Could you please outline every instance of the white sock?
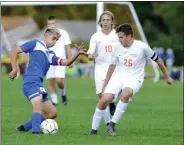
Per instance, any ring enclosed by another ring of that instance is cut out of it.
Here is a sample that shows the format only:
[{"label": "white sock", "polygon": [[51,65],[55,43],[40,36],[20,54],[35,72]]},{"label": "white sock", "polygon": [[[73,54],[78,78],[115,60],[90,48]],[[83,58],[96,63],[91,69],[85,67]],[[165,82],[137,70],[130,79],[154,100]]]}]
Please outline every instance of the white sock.
[{"label": "white sock", "polygon": [[117,105],[116,109],[111,121],[115,123],[116,123],[120,120],[128,105],[128,103],[124,103],[120,100]]},{"label": "white sock", "polygon": [[104,110],[101,110],[99,109],[97,107],[93,116],[92,125],[92,129],[94,130],[98,130],[101,120],[103,116]]},{"label": "white sock", "polygon": [[67,95],[66,94],[66,92],[65,87],[62,89],[60,89],[62,97],[63,96]]},{"label": "white sock", "polygon": [[58,104],[58,98],[56,93],[52,93],[50,94],[52,102],[53,103]]},{"label": "white sock", "polygon": [[106,125],[108,122],[109,124],[111,120],[110,117],[110,112],[109,107],[108,105],[104,111],[103,116],[103,117],[105,121]]},{"label": "white sock", "polygon": [[134,97],[130,97],[128,101],[131,102],[133,98]]}]

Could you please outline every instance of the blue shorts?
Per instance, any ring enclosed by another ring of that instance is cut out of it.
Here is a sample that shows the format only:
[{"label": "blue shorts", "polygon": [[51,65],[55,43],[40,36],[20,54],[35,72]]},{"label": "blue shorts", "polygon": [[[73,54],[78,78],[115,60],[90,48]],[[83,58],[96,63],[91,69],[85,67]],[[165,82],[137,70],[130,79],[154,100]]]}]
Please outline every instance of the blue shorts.
[{"label": "blue shorts", "polygon": [[24,76],[23,78],[23,82],[22,89],[24,94],[28,99],[29,100],[33,99],[35,97],[42,95],[43,97],[43,102],[48,101],[47,93],[43,85],[43,79],[37,76]]}]

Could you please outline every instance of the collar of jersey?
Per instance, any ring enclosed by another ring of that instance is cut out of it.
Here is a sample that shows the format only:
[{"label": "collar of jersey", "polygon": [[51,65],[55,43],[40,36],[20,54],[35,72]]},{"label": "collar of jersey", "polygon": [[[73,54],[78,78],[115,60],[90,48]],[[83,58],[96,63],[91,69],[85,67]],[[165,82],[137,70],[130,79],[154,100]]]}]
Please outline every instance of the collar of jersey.
[{"label": "collar of jersey", "polygon": [[43,41],[39,41],[46,49],[47,47],[44,41],[42,40]]}]

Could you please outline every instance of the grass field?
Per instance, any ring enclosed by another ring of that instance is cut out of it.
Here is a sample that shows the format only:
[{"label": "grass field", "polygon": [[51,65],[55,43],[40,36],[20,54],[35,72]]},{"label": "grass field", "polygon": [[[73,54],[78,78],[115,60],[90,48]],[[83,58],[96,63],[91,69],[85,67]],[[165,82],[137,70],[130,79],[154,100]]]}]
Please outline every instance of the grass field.
[{"label": "grass field", "polygon": [[[58,114],[57,121],[59,125],[59,132],[53,135],[32,135],[31,132],[21,133],[15,130],[16,126],[30,119],[31,113],[31,106],[23,94],[21,88],[22,79],[20,78],[12,82],[8,78],[7,76],[3,75],[2,78],[2,112],[1,135],[2,145],[182,145],[183,143],[183,100],[183,90],[182,83],[177,81],[171,86],[166,85],[164,81],[154,84],[150,81],[146,80],[142,88],[129,105],[127,110],[123,117],[117,125],[116,127],[118,136],[114,137],[108,136],[105,125],[103,120],[97,136],[88,136],[87,134],[91,128],[91,122],[95,107],[97,103],[97,98],[95,94],[95,89],[93,80],[75,79],[66,79],[67,87],[67,92],[69,100],[69,104],[65,107],[60,103],[57,107]],[[44,85],[47,86],[47,81]]]}]

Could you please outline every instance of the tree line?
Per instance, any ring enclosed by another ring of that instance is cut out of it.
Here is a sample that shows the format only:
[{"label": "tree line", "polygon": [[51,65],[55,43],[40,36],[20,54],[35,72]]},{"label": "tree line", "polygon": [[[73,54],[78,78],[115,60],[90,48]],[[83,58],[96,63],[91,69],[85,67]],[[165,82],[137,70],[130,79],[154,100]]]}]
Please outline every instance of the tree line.
[{"label": "tree line", "polygon": [[[165,48],[173,48],[175,52],[178,57],[176,64],[182,62],[182,57],[181,53],[183,50],[183,42],[184,20],[184,2],[160,2],[144,1],[138,2],[134,1],[136,2],[132,2],[142,25],[146,36],[151,47],[152,46],[161,46]],[[37,23],[40,29],[46,26],[46,21],[47,17],[51,14],[55,16],[59,19],[68,20],[96,20],[96,5],[56,5],[52,6],[1,6],[1,12],[2,16],[32,16]],[[135,31],[135,37],[137,38],[141,37],[139,35],[131,14],[127,6],[123,5],[113,4],[105,4],[104,9],[113,12],[115,16],[117,21],[117,25],[123,23],[131,23]]]}]

